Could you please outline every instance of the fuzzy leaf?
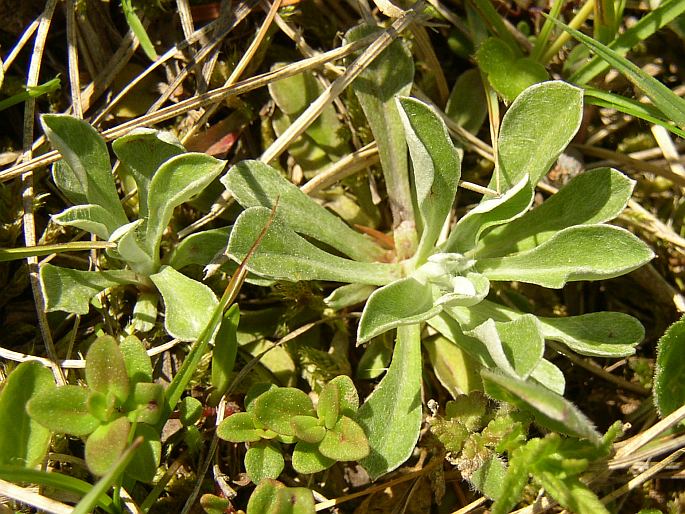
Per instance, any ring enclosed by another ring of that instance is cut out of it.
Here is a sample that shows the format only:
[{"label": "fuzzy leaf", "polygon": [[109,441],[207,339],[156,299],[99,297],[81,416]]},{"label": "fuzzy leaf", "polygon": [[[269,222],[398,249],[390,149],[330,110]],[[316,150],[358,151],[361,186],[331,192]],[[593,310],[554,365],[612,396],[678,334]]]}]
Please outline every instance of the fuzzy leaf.
[{"label": "fuzzy leaf", "polygon": [[235,443],[246,442],[255,442],[260,440],[262,430],[255,428],[252,414],[247,412],[239,412],[233,414],[222,421],[217,428],[216,433],[219,438],[223,440]]},{"label": "fuzzy leaf", "polygon": [[574,226],[562,230],[540,245],[530,250],[503,257],[482,259],[477,261],[476,268],[492,281],[520,281],[553,288],[562,288],[568,281],[595,280],[613,278],[624,274],[637,268],[651,260],[655,255],[645,243],[629,232],[619,227],[605,225]]},{"label": "fuzzy leaf", "polygon": [[273,444],[265,441],[260,441],[252,445],[246,453],[244,462],[247,475],[253,483],[258,483],[263,480],[268,478],[275,479],[280,475],[284,467],[284,458],[279,448]]},{"label": "fuzzy leaf", "polygon": [[148,195],[151,179],[162,163],[175,156],[185,152],[185,150],[178,140],[171,133],[159,131],[147,128],[138,128],[112,142],[112,149],[136,182],[139,207],[139,216],[142,220],[148,213]]},{"label": "fuzzy leaf", "polygon": [[317,473],[331,467],[337,460],[326,457],[318,450],[318,444],[313,444],[302,441],[298,441],[294,449],[292,456],[292,463],[293,467],[298,473],[307,474]]},{"label": "fuzzy leaf", "polygon": [[352,283],[341,286],[335,289],[329,296],[324,299],[325,304],[331,309],[335,311],[358,304],[365,302],[373,291],[375,290],[375,287],[369,285]]},{"label": "fuzzy leaf", "polygon": [[102,336],[95,340],[88,350],[86,357],[86,381],[91,389],[106,395],[113,394],[122,403],[127,399],[130,389],[130,383],[123,355],[116,340],[110,336]]},{"label": "fuzzy leaf", "polygon": [[44,131],[51,144],[60,152],[69,167],[62,167],[60,171],[64,174],[71,172],[73,176],[68,180],[72,184],[79,184],[79,193],[85,196],[90,204],[98,205],[108,211],[116,222],[116,226],[109,227],[111,231],[128,222],[116,190],[114,179],[111,170],[109,154],[105,142],[95,129],[82,120],[66,115],[46,114],[41,117],[41,123]]},{"label": "fuzzy leaf", "polygon": [[318,418],[311,416],[296,415],[291,418],[291,425],[293,429],[295,437],[299,440],[311,444],[318,444],[324,437],[326,433],[326,427],[321,425]]},{"label": "fuzzy leaf", "polygon": [[488,187],[496,190],[499,181],[500,192],[504,192],[519,182],[525,175],[529,176],[530,183],[533,188],[540,179],[550,168],[578,130],[582,117],[582,107],[583,93],[581,89],[559,81],[549,81],[533,85],[522,92],[511,105],[503,118],[499,133],[498,146],[499,175],[493,175]]},{"label": "fuzzy leaf", "polygon": [[250,497],[247,508],[247,514],[315,514],[315,507],[312,492],[308,489],[303,487],[295,488],[286,487],[281,483],[274,480],[267,479],[260,482]]},{"label": "fuzzy leaf", "polygon": [[387,331],[402,325],[407,325],[424,321],[434,316],[440,311],[440,307],[433,305],[433,290],[430,284],[422,283],[411,277],[395,281],[373,292],[366,303],[358,328],[357,344],[361,344]]},{"label": "fuzzy leaf", "polygon": [[119,345],[119,349],[123,357],[127,374],[132,384],[140,382],[152,382],[152,376],[153,370],[150,358],[147,353],[143,344],[136,336],[131,335],[126,337]]},{"label": "fuzzy leaf", "polygon": [[160,272],[150,276],[150,278],[160,291],[165,303],[165,328],[169,334],[184,341],[194,341],[209,323],[213,311],[218,304],[218,300],[210,288],[203,284],[187,277],[169,266],[163,266]]},{"label": "fuzzy leaf", "polygon": [[99,205],[88,204],[86,205],[78,205],[68,208],[56,215],[52,216],[52,220],[59,225],[72,226],[96,235],[101,239],[108,240],[111,234],[118,226],[118,222],[110,211]]},{"label": "fuzzy leaf", "polygon": [[319,445],[319,451],[325,456],[338,461],[355,461],[360,460],[369,455],[369,446],[367,438],[362,428],[355,422],[346,416],[342,416],[337,422],[333,428],[327,431],[323,439]]},{"label": "fuzzy leaf", "polygon": [[192,264],[204,266],[211,262],[219,252],[221,252],[226,248],[231,230],[231,227],[223,227],[221,228],[208,230],[192,234],[187,237],[174,247],[167,261],[170,266],[178,270],[184,267]]},{"label": "fuzzy leaf", "polygon": [[542,358],[531,374],[530,377],[547,388],[556,393],[563,396],[565,389],[565,377],[562,371],[555,365],[551,362]]},{"label": "fuzzy leaf", "polygon": [[585,438],[597,446],[601,444],[601,435],[595,429],[592,423],[579,409],[559,395],[535,383],[518,379],[490,369],[480,371],[484,381],[485,391],[489,396],[501,401],[507,401],[519,408],[533,413],[537,422],[551,430],[581,438]]},{"label": "fuzzy leaf", "polygon": [[133,309],[133,317],[131,325],[134,330],[144,333],[149,332],[155,328],[158,312],[159,294],[155,291],[146,291],[140,293]]},{"label": "fuzzy leaf", "polygon": [[219,401],[230,385],[230,379],[235,363],[237,352],[238,343],[237,338],[237,332],[240,315],[238,304],[234,304],[229,309],[224,316],[220,327],[214,342],[214,348],[212,353],[211,374],[211,383],[213,390],[208,401],[210,405],[218,405]]},{"label": "fuzzy leaf", "polygon": [[310,198],[297,187],[285,179],[274,168],[258,161],[242,161],[231,168],[221,181],[244,208],[260,206],[270,210],[278,198],[278,213],[281,220],[293,231],[326,244],[355,260],[366,261],[375,261],[385,252],[370,239],[353,230],[339,218]]},{"label": "fuzzy leaf", "polygon": [[117,243],[116,250],[108,250],[108,253],[117,258],[124,260],[133,270],[147,276],[158,270],[158,263],[148,251],[145,244],[141,240],[140,235],[146,220],[140,219],[120,227],[111,234],[110,241]]},{"label": "fuzzy leaf", "polygon": [[458,346],[441,335],[437,334],[422,341],[424,346],[428,352],[431,364],[431,368],[440,382],[453,398],[462,394],[466,394],[483,387],[479,372],[481,365]]},{"label": "fuzzy leaf", "polygon": [[685,317],[670,326],[659,340],[654,381],[654,401],[660,416],[664,417],[681,407],[685,402],[685,391],[682,384],[682,378],[685,371],[685,360],[683,356],[685,345]]},{"label": "fuzzy leaf", "polygon": [[474,248],[481,234],[491,228],[501,225],[508,226],[508,223],[523,215],[533,201],[533,191],[529,184],[527,175],[525,175],[499,198],[485,199],[477,206],[471,210],[454,226],[448,239],[440,251],[463,253]]},{"label": "fuzzy leaf", "polygon": [[488,459],[469,477],[468,481],[480,491],[488,497],[492,499],[496,499],[502,494],[503,482],[507,472],[507,468],[500,458],[493,456]]},{"label": "fuzzy leaf", "polygon": [[131,422],[136,421],[140,423],[155,424],[160,419],[162,407],[164,400],[164,388],[160,383],[140,382],[135,384],[133,391],[126,406],[130,409],[128,417]]},{"label": "fuzzy leaf", "polygon": [[28,361],[20,364],[11,372],[4,382],[3,387],[0,391],[0,465],[13,465],[30,468],[36,466],[43,458],[47,452],[51,436],[50,430],[42,425],[36,420],[31,418],[26,409],[26,404],[33,398],[38,397],[55,388],[54,380],[51,372],[40,363],[33,361]]},{"label": "fuzzy leaf", "polygon": [[422,228],[421,237],[416,254],[417,261],[421,262],[428,254],[432,253],[436,242],[453,204],[461,173],[461,155],[452,143],[446,125],[433,108],[415,99],[400,96],[397,101],[399,114],[404,127],[405,138],[410,152],[416,199]]},{"label": "fuzzy leaf", "polygon": [[[358,262],[332,255],[320,249],[293,231],[281,217],[279,210],[261,243],[247,263],[247,268],[255,274],[271,278],[291,281],[312,280],[324,280],[375,285],[383,285],[394,280],[399,271],[398,266],[393,264]],[[262,207],[253,207],[244,211],[236,221],[229,242],[228,255],[238,263],[244,258],[271,216],[270,210]]]},{"label": "fuzzy leaf", "polygon": [[445,110],[445,114],[454,122],[470,132],[475,133],[480,129],[487,115],[487,103],[479,69],[474,68],[466,71],[460,74],[450,94]]},{"label": "fuzzy leaf", "polygon": [[358,411],[356,421],[363,429],[368,438],[370,453],[360,462],[367,471],[373,480],[401,465],[411,454],[415,447],[419,434],[422,416],[421,399],[421,352],[420,329],[417,324],[398,327],[398,334],[391,364],[385,376]]},{"label": "fuzzy leaf", "polygon": [[598,224],[613,219],[621,213],[630,198],[635,182],[616,170],[609,168],[599,168],[577,175],[556,194],[550,197],[538,207],[520,217],[493,229],[477,242],[476,255],[480,258],[501,256],[530,249],[553,237],[557,232],[572,226]]},{"label": "fuzzy leaf", "polygon": [[[414,77],[414,65],[411,53],[404,43],[398,39],[388,46],[354,81],[351,86],[363,110],[378,146],[380,159],[394,221],[398,223],[402,221],[414,219],[407,158],[407,150],[402,123],[395,100],[396,95],[407,96],[410,92]],[[361,25],[350,29],[344,37],[347,42],[355,41],[380,30],[377,26]]]},{"label": "fuzzy leaf", "polygon": [[331,420],[323,412],[327,410],[332,411],[326,404],[331,403],[331,399],[335,398],[334,402],[336,406],[335,411],[335,416],[331,415],[330,418],[334,418],[333,425],[338,420],[339,416],[344,415],[354,418],[359,406],[359,397],[353,382],[351,378],[345,375],[339,375],[326,384],[319,398],[319,402],[317,406],[317,413],[320,418],[326,418],[326,428],[332,428],[332,425],[328,426]]},{"label": "fuzzy leaf", "polygon": [[54,163],[52,167],[52,175],[54,183],[70,201],[75,205],[84,205],[89,203],[84,191],[78,178],[68,165],[63,159]]},{"label": "fuzzy leaf", "polygon": [[85,459],[89,469],[94,474],[100,476],[106,474],[118,460],[126,448],[129,436],[131,426],[128,420],[124,417],[120,417],[110,423],[101,425],[90,435],[86,441],[85,450]]},{"label": "fuzzy leaf", "polygon": [[77,436],[83,436],[91,433],[100,425],[100,421],[89,413],[88,404],[89,391],[83,387],[67,385],[45,391],[39,396],[32,398],[27,405],[27,410],[32,419],[56,433],[64,433]]},{"label": "fuzzy leaf", "polygon": [[204,154],[192,153],[184,153],[166,160],[159,168],[150,181],[148,203],[149,215],[146,227],[145,240],[148,252],[155,260],[159,259],[159,246],[163,232],[171,219],[174,209],[198,194],[210,184],[224,170],[225,162]]},{"label": "fuzzy leaf", "polygon": [[83,271],[60,267],[49,264],[43,264],[40,268],[40,278],[45,297],[45,303],[44,307],[47,312],[56,311],[64,311],[84,315],[88,313],[91,299],[96,295],[106,289],[117,285],[134,284],[138,283],[138,277],[134,272],[127,270],[99,271]]},{"label": "fuzzy leaf", "polygon": [[287,435],[289,436],[296,435],[291,425],[291,418],[298,415],[315,416],[315,412],[310,398],[301,390],[294,388],[278,388],[267,391],[254,400],[252,411],[255,421],[261,425],[281,435]]},{"label": "fuzzy leaf", "polygon": [[161,460],[161,451],[162,447],[159,434],[154,428],[147,424],[138,424],[135,431],[134,438],[142,436],[144,440],[140,447],[138,447],[130,463],[126,469],[126,475],[134,479],[145,483],[149,483],[153,481]]}]

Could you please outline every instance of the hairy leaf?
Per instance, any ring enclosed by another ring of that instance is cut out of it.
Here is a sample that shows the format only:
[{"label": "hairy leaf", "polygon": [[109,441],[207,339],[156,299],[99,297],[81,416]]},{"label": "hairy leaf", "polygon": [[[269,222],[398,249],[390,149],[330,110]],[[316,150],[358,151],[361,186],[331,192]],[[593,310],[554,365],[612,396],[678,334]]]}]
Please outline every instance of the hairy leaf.
[{"label": "hairy leaf", "polygon": [[100,205],[88,204],[84,205],[77,205],[66,209],[60,213],[52,217],[52,220],[59,225],[72,226],[96,235],[101,239],[108,240],[112,232],[119,226],[118,222],[111,212]]},{"label": "hairy leaf", "polygon": [[267,391],[254,400],[252,411],[255,420],[261,425],[281,435],[291,436],[295,434],[291,424],[291,418],[298,415],[315,416],[315,412],[310,398],[301,390],[294,388],[278,388]]},{"label": "hairy leaf", "polygon": [[130,383],[123,355],[116,340],[110,336],[102,336],[95,340],[88,350],[86,357],[86,381],[91,390],[105,394],[113,394],[122,403],[127,399],[130,389]]},{"label": "hairy leaf", "polygon": [[89,413],[88,404],[89,391],[82,387],[70,385],[47,390],[42,394],[31,399],[27,405],[27,410],[32,419],[56,433],[64,433],[77,436],[83,436],[91,433],[100,425],[100,421]]},{"label": "hairy leaf", "polygon": [[685,346],[685,317],[672,325],[659,340],[654,382],[654,401],[661,417],[665,417],[685,404],[685,391],[682,385],[682,378],[685,371],[685,359],[683,359],[683,350]]},{"label": "hairy leaf", "polygon": [[317,473],[330,467],[337,461],[323,455],[318,449],[319,443],[313,444],[302,441],[298,441],[294,449],[292,456],[292,463],[293,467],[298,473],[309,474]]},{"label": "hairy leaf", "polygon": [[110,423],[101,425],[90,435],[86,441],[85,450],[85,460],[91,472],[96,475],[104,475],[112,468],[125,450],[129,436],[131,426],[129,421],[124,417],[120,417]]},{"label": "hairy leaf", "polygon": [[282,453],[276,444],[264,441],[260,441],[252,444],[245,455],[245,467],[247,475],[253,483],[258,483],[263,480],[268,478],[275,479],[280,475],[284,467],[284,459]]}]

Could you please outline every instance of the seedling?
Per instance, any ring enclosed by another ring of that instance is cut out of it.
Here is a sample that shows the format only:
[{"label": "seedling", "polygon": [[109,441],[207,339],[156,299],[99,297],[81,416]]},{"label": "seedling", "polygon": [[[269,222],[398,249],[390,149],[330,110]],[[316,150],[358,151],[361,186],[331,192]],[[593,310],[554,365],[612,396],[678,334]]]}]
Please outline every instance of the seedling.
[{"label": "seedling", "polygon": [[152,427],[159,419],[164,398],[164,391],[162,385],[152,382],[152,368],[150,360],[141,342],[135,336],[129,336],[119,344],[110,336],[102,336],[94,341],[86,356],[86,387],[71,385],[51,388],[34,397],[28,402],[26,409],[33,420],[53,432],[86,437],[85,460],[90,470],[96,475],[105,475],[117,462],[133,439],[140,436],[145,441],[136,452],[126,470],[127,475],[141,481],[151,481],[160,462],[161,444],[158,431]]}]

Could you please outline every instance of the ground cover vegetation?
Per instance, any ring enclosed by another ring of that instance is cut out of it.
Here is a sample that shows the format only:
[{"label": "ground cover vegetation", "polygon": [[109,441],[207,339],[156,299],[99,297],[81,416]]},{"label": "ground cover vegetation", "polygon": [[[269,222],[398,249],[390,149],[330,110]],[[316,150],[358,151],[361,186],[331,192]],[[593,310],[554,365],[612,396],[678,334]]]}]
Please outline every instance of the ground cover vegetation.
[{"label": "ground cover vegetation", "polygon": [[35,0],[0,12],[3,64],[0,277],[4,335],[0,348],[0,511],[270,513],[355,512],[680,512],[685,394],[682,377],[685,330],[682,268],[685,111],[682,45],[685,39],[685,4],[677,0],[428,1],[165,1]]}]

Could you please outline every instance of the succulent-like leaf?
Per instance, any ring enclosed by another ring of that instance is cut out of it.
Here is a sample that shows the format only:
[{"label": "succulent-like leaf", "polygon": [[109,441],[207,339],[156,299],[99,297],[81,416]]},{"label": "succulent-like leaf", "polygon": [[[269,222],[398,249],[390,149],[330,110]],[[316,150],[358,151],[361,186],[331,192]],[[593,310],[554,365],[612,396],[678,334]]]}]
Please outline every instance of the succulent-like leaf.
[{"label": "succulent-like leaf", "polygon": [[414,182],[414,187],[422,229],[420,241],[416,253],[417,262],[422,262],[428,254],[432,253],[436,242],[453,204],[461,173],[461,154],[452,143],[446,125],[433,108],[415,99],[404,97],[398,97],[398,112],[404,127],[405,138],[410,152]]},{"label": "succulent-like leaf", "polygon": [[220,328],[215,338],[211,366],[211,383],[213,390],[208,400],[210,405],[218,405],[219,401],[230,385],[230,380],[234,366],[238,347],[237,332],[240,315],[238,304],[233,304],[224,316]]},{"label": "succulent-like leaf", "polygon": [[247,412],[241,412],[233,414],[222,421],[217,428],[216,433],[219,438],[223,440],[235,443],[246,442],[255,442],[260,440],[262,430],[255,427],[252,414]]},{"label": "succulent-like leaf", "polygon": [[360,460],[369,455],[369,446],[367,438],[362,428],[354,421],[346,416],[342,416],[332,429],[326,431],[325,435],[319,446],[319,451],[325,456],[338,461],[355,461]]},{"label": "succulent-like leaf", "polygon": [[52,220],[59,225],[72,226],[96,235],[101,239],[108,240],[112,232],[119,226],[117,221],[110,211],[100,205],[90,204],[78,205],[68,208],[56,215],[52,216]]},{"label": "succulent-like leaf", "polygon": [[169,266],[163,266],[160,272],[150,276],[150,278],[160,291],[165,303],[165,328],[169,334],[182,340],[187,341],[195,340],[209,323],[213,311],[218,304],[218,300],[210,288],[203,284],[187,277]]},{"label": "succulent-like leaf", "polygon": [[480,371],[484,381],[485,391],[488,395],[498,400],[511,403],[519,408],[533,413],[537,422],[550,429],[558,432],[586,439],[597,446],[601,444],[601,435],[597,432],[592,423],[579,409],[559,395],[540,385],[515,378],[494,370],[486,369]]},{"label": "succulent-like leaf", "polygon": [[247,514],[315,514],[315,507],[312,493],[309,489],[303,488],[290,488],[275,480],[266,479],[260,482],[250,497],[247,508]]},{"label": "succulent-like leaf", "polygon": [[307,474],[317,473],[330,467],[337,461],[323,455],[318,449],[319,444],[313,444],[302,441],[298,441],[293,451],[292,458],[292,463],[293,467],[298,473]]},{"label": "succulent-like leaf", "polygon": [[440,311],[440,307],[433,305],[433,287],[427,283],[422,283],[410,276],[396,281],[374,291],[369,298],[364,309],[358,328],[357,343],[361,344],[387,331],[402,325],[415,324],[433,317]]},{"label": "succulent-like leaf", "polygon": [[560,231],[571,226],[597,224],[613,219],[621,213],[630,198],[635,182],[616,170],[609,168],[599,168],[577,175],[557,193],[549,198],[538,207],[504,225],[494,228],[479,240],[475,253],[480,258],[501,256],[530,249],[542,243]]},{"label": "succulent-like leaf", "polygon": [[90,301],[94,296],[108,288],[128,284],[137,284],[140,280],[136,273],[129,270],[95,271],[83,271],[60,267],[49,264],[43,264],[40,269],[40,279],[45,298],[45,307],[46,312],[55,311],[64,311],[84,315],[88,313],[90,305]]},{"label": "succulent-like leaf", "polygon": [[54,379],[51,372],[41,364],[35,361],[28,361],[20,364],[13,370],[4,382],[3,387],[0,391],[0,465],[14,465],[23,467],[32,468],[41,461],[47,452],[51,436],[50,430],[42,425],[36,420],[31,418],[26,410],[26,404],[33,398],[38,397],[55,388]]},{"label": "succulent-like leaf", "polygon": [[101,476],[107,473],[118,460],[126,448],[127,443],[131,426],[129,421],[124,417],[120,417],[110,423],[101,425],[90,435],[86,441],[85,450],[85,459],[88,467],[93,474]]},{"label": "succulent-like leaf", "polygon": [[570,281],[607,279],[622,275],[639,267],[652,259],[654,254],[645,243],[626,230],[618,227],[606,225],[573,226],[563,230],[533,249],[508,256],[478,260],[475,267],[492,281],[518,281],[536,284],[546,287],[560,288]]},{"label": "succulent-like leaf", "polygon": [[89,391],[82,387],[70,385],[47,390],[42,394],[31,399],[27,405],[27,410],[32,419],[56,433],[64,433],[77,436],[83,436],[91,433],[100,425],[100,421],[89,413],[88,406]]},{"label": "succulent-like leaf", "polygon": [[148,203],[149,215],[146,226],[145,240],[147,247],[147,253],[157,261],[159,260],[159,246],[163,232],[171,219],[174,208],[186,202],[206,188],[221,172],[224,168],[225,162],[204,154],[192,153],[185,153],[170,158],[162,163],[150,181]]},{"label": "succulent-like leaf", "polygon": [[298,415],[315,416],[315,412],[310,398],[301,390],[294,388],[276,388],[265,392],[255,399],[252,408],[252,413],[257,423],[279,434],[289,436],[296,435],[291,425],[291,418]]},{"label": "succulent-like leaf", "polygon": [[[383,285],[393,281],[399,273],[399,266],[394,264],[359,262],[332,255],[320,249],[293,231],[278,212],[260,244],[246,264],[247,268],[255,274],[271,278],[291,281],[310,280],[324,280],[375,285]],[[230,257],[239,263],[245,257],[272,214],[268,209],[261,207],[252,207],[243,212],[236,221],[229,242],[228,252]]]},{"label": "succulent-like leaf", "polygon": [[178,140],[171,133],[159,131],[147,128],[138,128],[112,142],[113,151],[135,180],[137,189],[139,208],[139,215],[141,219],[148,215],[148,195],[151,179],[162,163],[175,156],[185,152],[185,150]]},{"label": "succulent-like leaf", "polygon": [[136,336],[131,335],[123,339],[119,345],[120,350],[125,364],[127,374],[132,384],[140,382],[152,382],[152,374],[153,370],[150,358],[147,353],[143,344]]},{"label": "succulent-like leaf", "polygon": [[231,168],[221,181],[242,206],[246,208],[261,206],[271,210],[278,199],[278,215],[289,228],[296,232],[326,244],[355,260],[366,261],[374,261],[381,257],[384,251],[370,239],[352,229],[339,218],[318,204],[268,165],[257,161],[242,161]]},{"label": "succulent-like leaf", "polygon": [[159,434],[157,430],[148,424],[137,424],[133,438],[143,436],[143,443],[137,448],[133,457],[126,469],[126,475],[139,481],[146,483],[152,482],[160,464],[162,447]]},{"label": "succulent-like leaf", "polygon": [[533,191],[529,183],[528,177],[525,175],[499,198],[485,199],[477,206],[471,210],[454,226],[446,243],[441,247],[441,251],[463,253],[474,248],[481,234],[487,230],[498,225],[508,226],[509,222],[523,215],[533,201]]},{"label": "succulent-like leaf", "polygon": [[[407,153],[402,124],[395,101],[397,95],[405,96],[410,93],[414,75],[414,65],[410,51],[399,38],[386,48],[354,81],[351,86],[365,114],[379,149],[379,155],[394,221],[397,225],[402,221],[410,221],[414,219],[408,169]],[[345,38],[348,42],[355,41],[380,30],[377,26],[362,25],[353,28],[346,33]]]},{"label": "succulent-like leaf", "polygon": [[418,439],[422,417],[421,398],[421,346],[419,325],[398,326],[398,334],[392,361],[387,373],[378,386],[359,409],[355,419],[364,430],[369,442],[370,452],[361,462],[373,480],[400,466],[411,454]]},{"label": "succulent-like leaf", "polygon": [[499,183],[499,191],[503,193],[520,181],[525,175],[529,176],[530,184],[534,187],[540,179],[550,168],[578,130],[582,117],[583,90],[560,81],[549,81],[533,85],[522,92],[511,105],[503,118],[498,138],[498,155],[499,173],[492,177],[489,187],[496,190]]},{"label": "succulent-like leaf", "polygon": [[[359,397],[353,382],[349,376],[345,375],[339,375],[326,384],[319,398],[319,402],[317,406],[317,413],[320,419],[328,417],[322,414],[324,410],[333,410],[326,407],[329,398],[335,397],[336,408],[337,412],[334,423],[342,414],[353,418],[359,408]],[[326,425],[329,429],[330,420],[326,420]]]},{"label": "succulent-like leaf", "polygon": [[326,433],[326,427],[321,425],[318,418],[311,416],[296,415],[291,418],[291,425],[294,431],[295,436],[297,439],[306,443],[315,444],[319,443],[324,437]]},{"label": "succulent-like leaf", "polygon": [[136,421],[140,423],[153,424],[157,423],[161,415],[161,412],[164,401],[164,388],[160,383],[140,382],[135,384],[133,391],[126,405],[131,411],[128,416],[130,421]]},{"label": "succulent-like leaf", "polygon": [[46,135],[50,142],[60,153],[68,165],[60,170],[63,174],[73,173],[68,183],[80,185],[79,193],[87,198],[89,204],[98,205],[108,211],[116,222],[116,226],[109,227],[111,231],[128,222],[117,193],[113,176],[111,170],[109,154],[105,143],[101,136],[88,123],[71,116],[52,114],[46,114],[41,117],[41,123]]},{"label": "succulent-like leaf", "polygon": [[91,390],[106,394],[113,394],[122,403],[127,399],[130,389],[130,383],[123,355],[116,340],[110,336],[103,336],[96,339],[89,348],[86,357],[86,380]]},{"label": "succulent-like leaf", "polygon": [[207,230],[189,235],[173,248],[166,262],[169,265],[178,270],[184,267],[192,264],[204,266],[211,262],[216,256],[220,252],[226,248],[232,227],[222,227],[222,228]]},{"label": "succulent-like leaf", "polygon": [[253,483],[258,483],[263,480],[268,478],[275,479],[280,475],[284,467],[284,459],[282,454],[276,443],[272,443],[265,441],[261,441],[252,444],[246,453],[244,462],[247,475]]},{"label": "succulent-like leaf", "polygon": [[682,385],[682,378],[685,371],[685,360],[683,356],[685,345],[685,317],[672,325],[659,340],[654,381],[654,401],[660,416],[665,417],[685,404],[685,391]]}]

